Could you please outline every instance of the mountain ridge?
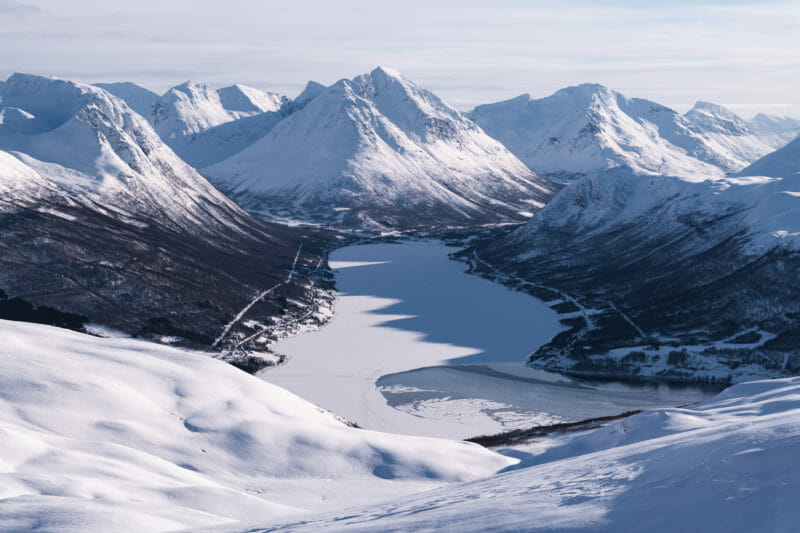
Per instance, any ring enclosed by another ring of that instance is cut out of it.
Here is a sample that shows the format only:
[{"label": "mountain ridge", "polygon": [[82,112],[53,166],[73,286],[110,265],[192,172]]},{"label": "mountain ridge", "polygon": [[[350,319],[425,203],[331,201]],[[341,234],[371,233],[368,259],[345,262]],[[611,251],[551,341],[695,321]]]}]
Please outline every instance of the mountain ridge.
[{"label": "mountain ridge", "polygon": [[751,125],[722,106],[700,101],[684,115],[657,103],[637,98],[628,98],[599,84],[583,84],[562,89],[545,98],[535,99],[527,94],[501,102],[476,107],[469,115],[486,131],[502,142],[531,168],[551,176],[561,176],[569,182],[570,177],[622,167],[631,168],[634,172],[645,175],[674,175],[697,181],[722,177],[727,173],[739,171],[754,160],[779,147],[795,131],[800,135],[800,121],[761,118],[756,124]]},{"label": "mountain ridge", "polygon": [[358,227],[396,227],[430,225],[435,216],[449,225],[523,220],[521,213],[537,209],[557,188],[536,175],[459,112],[390,69],[379,67],[368,74],[341,80],[326,88],[311,86],[316,95],[302,108],[276,124],[264,137],[228,159],[201,171],[248,209],[272,211],[331,224]]}]

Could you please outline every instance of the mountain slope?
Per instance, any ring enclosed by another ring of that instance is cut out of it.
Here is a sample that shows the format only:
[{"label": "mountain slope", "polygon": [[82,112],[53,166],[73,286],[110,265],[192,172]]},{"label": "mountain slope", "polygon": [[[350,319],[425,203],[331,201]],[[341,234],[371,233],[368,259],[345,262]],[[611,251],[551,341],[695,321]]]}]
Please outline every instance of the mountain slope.
[{"label": "mountain slope", "polygon": [[590,176],[569,185],[523,227],[507,235],[479,242],[468,257],[480,272],[552,302],[567,329],[530,357],[535,366],[580,374],[639,375],[677,379],[739,381],[756,377],[789,375],[800,370],[800,351],[797,346],[800,324],[796,303],[800,297],[800,182],[796,179],[743,178],[697,183],[666,177],[649,178],[614,171]]},{"label": "mountain slope", "polygon": [[158,219],[162,223],[177,226],[193,225],[197,227],[213,228],[215,224],[235,224],[237,218],[245,216],[236,206],[181,160],[158,139],[146,121],[121,102],[102,90],[61,80],[21,74],[15,74],[0,86],[0,102],[4,114],[15,113],[18,117],[24,114],[24,125],[20,119],[0,123],[0,149],[18,153],[17,157],[28,166],[77,197],[105,204],[107,208],[129,214],[139,214]]},{"label": "mountain slope", "polygon": [[157,100],[159,99],[159,95],[154,92],[130,82],[120,82],[116,83],[95,83],[94,86],[98,87],[121,99],[127,103],[129,107],[144,117],[149,117]]},{"label": "mountain slope", "polygon": [[[248,317],[249,328],[237,323],[228,340],[251,333],[282,313],[305,314],[313,294],[311,281],[301,274],[287,283],[287,273],[295,262],[297,273],[317,268],[319,239],[314,235],[263,223],[244,212],[169,150],[145,120],[120,100],[101,89],[58,79],[16,74],[0,85],[0,188],[6,192],[0,204],[0,225],[3,237],[0,241],[0,288],[5,294],[37,306],[45,305],[132,333],[168,339],[177,337],[208,346],[230,320],[261,291],[274,286],[271,296],[258,302]],[[287,309],[284,298],[297,302]],[[301,242],[305,252],[297,255]]]},{"label": "mountain slope", "polygon": [[268,111],[226,122],[199,132],[176,139],[172,143],[173,149],[185,162],[196,168],[206,167],[224,160],[241,151],[263,137],[277,124],[293,112],[296,108],[291,103],[276,111]]},{"label": "mountain slope", "polygon": [[188,82],[171,89],[157,100],[151,114],[146,115],[161,138],[185,161],[197,169],[222,160],[234,154],[266,134],[271,127],[290,113],[290,100],[286,97],[238,84],[216,90],[204,85]]},{"label": "mountain slope", "polygon": [[303,107],[326,89],[325,86],[312,80],[307,83],[304,89],[293,101],[297,106]]},{"label": "mountain slope", "polygon": [[753,176],[790,177],[797,176],[800,171],[800,137],[783,147],[767,155],[756,161],[741,171],[738,175],[745,176]]},{"label": "mountain slope", "polygon": [[217,90],[222,107],[232,113],[236,113],[255,114],[267,111],[277,111],[290,100],[287,97],[270,92],[261,91],[254,88],[239,84],[234,85]]},{"label": "mountain slope", "polygon": [[344,79],[327,88],[313,87],[319,93],[303,108],[279,123],[263,138],[227,160],[203,169],[203,173],[231,194],[243,206],[273,214],[350,227],[388,227],[406,229],[445,225],[474,225],[525,219],[526,213],[542,206],[557,188],[529,171],[522,163],[463,116],[430,93],[392,71],[380,68],[351,80]]},{"label": "mountain slope", "polygon": [[336,417],[278,387],[234,369],[203,354],[129,339],[102,339],[44,326],[0,321],[0,488],[0,530],[64,532],[93,531],[167,531],[281,516],[299,516],[324,509],[337,510],[357,503],[364,504],[488,475],[516,461],[471,444],[380,433],[348,427]]},{"label": "mountain slope", "polygon": [[[263,137],[278,123],[293,113],[301,109],[324,89],[323,85],[311,81],[296,99],[291,101],[282,96],[279,106],[254,114],[250,114],[173,140],[171,144],[176,153],[186,162],[196,168],[203,168],[224,160],[241,151]],[[225,90],[221,88],[220,95]]]}]

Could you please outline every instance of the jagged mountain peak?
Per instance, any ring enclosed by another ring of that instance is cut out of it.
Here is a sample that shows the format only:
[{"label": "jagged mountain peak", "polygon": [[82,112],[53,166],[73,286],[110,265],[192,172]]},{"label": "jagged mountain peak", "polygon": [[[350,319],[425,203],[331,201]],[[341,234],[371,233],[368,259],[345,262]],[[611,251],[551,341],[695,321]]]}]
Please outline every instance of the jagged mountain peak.
[{"label": "jagged mountain peak", "polygon": [[206,84],[188,81],[172,88],[155,102],[150,120],[156,130],[163,139],[172,145],[179,143],[182,138],[196,134],[222,124],[268,111],[277,111],[289,101],[286,97],[239,84],[233,85],[217,90]]},{"label": "jagged mountain peak", "polygon": [[791,123],[783,131],[778,124],[768,124],[752,129],[744,120],[718,104],[699,102],[685,116],[663,105],[644,99],[627,97],[600,84],[588,83],[565,88],[543,98],[535,99],[522,96],[506,101],[476,107],[470,115],[486,132],[502,142],[533,170],[567,181],[589,173],[625,167],[639,174],[680,176],[693,181],[722,178],[726,173],[736,172],[751,162],[786,143],[796,131]]},{"label": "jagged mountain peak", "polygon": [[16,75],[0,85],[0,107],[4,107],[3,116],[30,117],[26,120],[34,124],[23,128],[18,127],[19,119],[0,123],[0,149],[11,153],[27,166],[76,202],[103,206],[109,212],[128,217],[157,219],[167,225],[209,227],[244,215],[226,198],[172,152],[161,140],[146,120],[134,111],[122,100],[100,88],[61,79],[29,75]]},{"label": "jagged mountain peak", "polygon": [[617,97],[620,94],[601,84],[589,82],[563,88],[555,92],[552,96],[568,96],[572,98],[592,98],[599,97],[609,99]]},{"label": "jagged mountain peak", "polygon": [[577,176],[623,166],[641,174],[687,175],[697,179],[722,175],[721,171],[687,154],[697,147],[688,126],[678,113],[657,103],[641,99],[630,99],[600,84],[588,83],[562,89],[544,98],[533,99],[524,95],[507,101],[476,107],[471,116],[485,132],[498,139],[533,170],[567,181]]},{"label": "jagged mountain peak", "polygon": [[267,111],[276,111],[289,101],[287,97],[271,92],[262,91],[242,84],[235,84],[219,89],[217,92],[224,108],[234,112],[255,113]]},{"label": "jagged mountain peak", "polygon": [[692,112],[699,113],[704,113],[733,118],[737,116],[725,107],[723,105],[705,101],[696,101],[691,110],[687,114]]},{"label": "jagged mountain peak", "polygon": [[472,122],[430,92],[389,69],[379,68],[351,79],[342,79],[318,92],[317,96],[272,128],[266,136],[230,158],[204,170],[205,174],[213,178],[248,207],[273,212],[283,209],[295,216],[347,226],[428,225],[438,217],[442,223],[480,223],[513,219],[523,211],[531,211],[553,192],[551,184],[532,173],[501,145],[487,136]]},{"label": "jagged mountain peak", "polygon": [[302,107],[312,100],[328,87],[315,81],[312,80],[307,82],[306,86],[301,93],[297,95],[293,101],[297,105]]},{"label": "jagged mountain peak", "polygon": [[705,131],[730,135],[745,136],[751,133],[746,122],[740,117],[721,105],[702,101],[697,101],[691,110],[686,113],[686,117]]}]

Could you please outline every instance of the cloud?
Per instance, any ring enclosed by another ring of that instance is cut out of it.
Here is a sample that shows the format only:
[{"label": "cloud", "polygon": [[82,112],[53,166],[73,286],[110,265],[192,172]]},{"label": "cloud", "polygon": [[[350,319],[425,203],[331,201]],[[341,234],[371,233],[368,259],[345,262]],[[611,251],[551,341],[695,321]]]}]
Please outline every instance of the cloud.
[{"label": "cloud", "polygon": [[17,16],[22,16],[40,12],[41,10],[38,6],[13,0],[0,0],[0,14],[9,14]]}]

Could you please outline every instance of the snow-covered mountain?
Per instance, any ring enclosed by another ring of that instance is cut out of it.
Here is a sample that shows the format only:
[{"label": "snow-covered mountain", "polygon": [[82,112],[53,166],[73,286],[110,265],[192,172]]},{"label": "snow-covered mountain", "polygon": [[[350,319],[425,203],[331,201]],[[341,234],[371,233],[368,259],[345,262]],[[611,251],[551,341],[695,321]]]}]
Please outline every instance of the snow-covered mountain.
[{"label": "snow-covered mountain", "polygon": [[303,107],[326,89],[325,86],[312,80],[306,84],[304,89],[293,101],[298,107]]},{"label": "snow-covered mountain", "polygon": [[192,529],[246,520],[300,517],[312,511],[337,510],[356,504],[366,505],[402,495],[437,488],[445,484],[488,476],[517,461],[469,443],[387,434],[353,428],[331,414],[278,387],[233,368],[203,354],[131,339],[103,339],[49,327],[0,320],[0,468],[0,531],[96,531],[135,532]]},{"label": "snow-covered mountain", "polygon": [[184,161],[196,168],[203,168],[224,160],[241,151],[263,137],[279,122],[302,108],[322,91],[326,87],[311,80],[302,92],[292,101],[282,100],[279,108],[265,111],[228,121],[201,131],[176,138],[171,141],[171,146]]},{"label": "snow-covered mountain", "polygon": [[[315,239],[296,231],[265,224],[243,211],[167,148],[146,120],[119,99],[97,87],[33,75],[16,74],[0,84],[0,189],[5,193],[0,205],[3,233],[0,243],[0,290],[36,305],[46,305],[134,333],[181,337],[208,345],[223,326],[260,291],[275,285],[274,298],[290,296],[297,303],[308,302],[307,279],[284,283],[302,238],[308,240],[303,256],[297,258],[298,272],[304,264],[316,264]],[[273,316],[285,311],[285,304],[267,299],[254,309],[252,318]],[[260,269],[247,267],[257,261]]]},{"label": "snow-covered mountain", "polygon": [[230,158],[201,170],[245,207],[280,216],[295,217],[349,227],[385,227],[405,229],[450,225],[472,225],[521,220],[543,205],[557,188],[528,169],[516,157],[465,117],[431,93],[388,69],[378,68],[368,74],[339,81],[327,89],[315,84],[306,90],[316,96],[272,128],[267,135]]},{"label": "snow-covered mountain", "polygon": [[150,116],[153,110],[154,105],[159,98],[158,94],[154,92],[130,82],[119,82],[115,83],[95,83],[94,86],[101,88],[126,102],[130,108],[146,118]]},{"label": "snow-covered mountain", "polygon": [[268,111],[226,122],[199,132],[184,136],[178,139],[173,139],[171,143],[173,150],[187,163],[196,168],[201,168],[209,166],[224,160],[241,151],[263,137],[278,123],[294,111],[296,107],[290,103],[276,111]]},{"label": "snow-covered mountain", "polygon": [[16,73],[0,85],[0,112],[4,118],[0,126],[0,149],[14,154],[21,162],[79,203],[99,205],[122,216],[156,219],[166,225],[211,229],[220,224],[233,227],[246,215],[195,171],[174,154],[158,137],[146,121],[121,101],[101,89],[58,79]]},{"label": "snow-covered mountain", "polygon": [[763,157],[742,170],[738,175],[745,176],[760,176],[783,177],[789,178],[796,177],[800,174],[800,137],[785,146]]},{"label": "snow-covered mountain", "polygon": [[760,113],[747,123],[751,131],[769,145],[778,148],[783,146],[796,138],[800,135],[800,120],[786,116],[771,114]]},{"label": "snow-covered mountain", "polygon": [[[761,127],[755,132],[747,122],[721,105],[705,102],[697,102],[694,107],[684,115],[697,129],[701,134],[710,151],[714,154],[713,162],[728,172],[735,172],[739,171],[750,163],[782,146],[787,142],[780,137],[775,135],[774,126],[768,127],[766,122],[762,119],[757,123]],[[758,131],[762,132],[763,136],[759,135]]]},{"label": "snow-covered mountain", "polygon": [[[361,531],[401,532],[414,531],[505,532],[515,531],[638,532],[719,531],[745,533],[756,531],[795,531],[800,515],[795,503],[800,497],[800,477],[795,466],[800,457],[800,379],[794,378],[749,383],[733,387],[706,403],[681,409],[663,409],[648,411],[593,431],[537,440],[529,445],[509,447],[502,452],[525,458],[522,464],[502,474],[388,502],[295,520],[275,519],[249,524],[245,531],[252,533],[278,532]],[[246,527],[234,525],[216,531],[242,531]]]},{"label": "snow-covered mountain", "polygon": [[706,380],[739,381],[753,377],[790,375],[800,370],[800,352],[796,343],[800,322],[796,312],[800,283],[800,183],[797,176],[781,179],[759,178],[729,178],[697,184],[670,177],[643,177],[628,171],[614,170],[580,179],[567,186],[545,208],[536,213],[526,225],[504,237],[489,239],[477,244],[469,260],[486,275],[552,302],[567,329],[532,355],[532,364],[553,370],[591,374],[640,375]]},{"label": "snow-covered mountain", "polygon": [[287,97],[275,93],[263,91],[254,88],[239,84],[234,85],[222,88],[217,91],[222,107],[229,112],[235,114],[241,113],[250,115],[260,113],[266,111],[275,111],[279,109],[289,101]]},{"label": "snow-covered mountain", "polygon": [[169,144],[186,136],[194,134],[215,126],[241,118],[269,111],[277,111],[283,105],[289,101],[286,97],[237,84],[217,90],[202,84],[186,82],[169,90],[156,101],[150,119],[154,128],[164,141]]},{"label": "snow-covered mountain", "polygon": [[272,126],[289,114],[293,109],[291,102],[287,97],[238,84],[216,90],[204,85],[187,82],[171,89],[156,101],[151,112],[146,116],[162,139],[186,162],[196,168],[204,167],[222,160],[236,153],[266,134]]},{"label": "snow-covered mountain", "polygon": [[759,133],[754,133],[744,121],[721,106],[699,102],[686,116],[652,101],[626,97],[601,85],[585,84],[560,90],[548,97],[535,99],[525,95],[506,101],[476,107],[469,116],[488,133],[500,141],[531,168],[541,173],[568,181],[574,177],[615,168],[628,168],[643,175],[674,175],[696,180],[722,177],[726,173],[740,170],[749,163],[789,141],[781,141],[791,129],[788,123],[781,134],[776,133],[782,126],[759,118]]}]

